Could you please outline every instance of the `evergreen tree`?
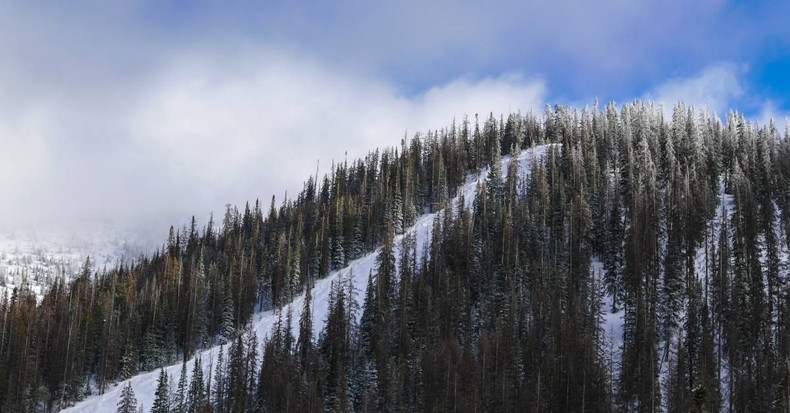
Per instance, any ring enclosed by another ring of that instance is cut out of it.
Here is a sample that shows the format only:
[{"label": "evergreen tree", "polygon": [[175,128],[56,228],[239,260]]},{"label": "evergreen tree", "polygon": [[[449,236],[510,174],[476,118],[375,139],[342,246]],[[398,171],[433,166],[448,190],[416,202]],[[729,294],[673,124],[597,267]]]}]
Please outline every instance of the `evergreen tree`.
[{"label": "evergreen tree", "polygon": [[603,264],[605,272],[605,277],[604,281],[608,295],[612,298],[612,303],[611,312],[618,312],[618,303],[622,303],[624,299],[623,270],[624,263],[623,250],[623,245],[624,233],[619,196],[617,195],[618,191],[614,189],[611,203],[612,203],[611,209],[609,215],[607,229],[607,246]]},{"label": "evergreen tree", "polygon": [[302,244],[297,241],[294,246],[292,256],[290,260],[288,284],[287,288],[289,300],[296,294],[302,281],[301,276]]},{"label": "evergreen tree", "polygon": [[346,262],[344,243],[342,219],[342,215],[340,211],[340,206],[336,205],[333,211],[334,213],[334,218],[332,222],[332,242],[331,257],[332,269],[337,270],[344,267]]},{"label": "evergreen tree", "polygon": [[121,397],[117,405],[117,413],[138,413],[137,406],[137,400],[134,391],[132,387],[131,382],[127,382],[122,391]]},{"label": "evergreen tree", "polygon": [[373,352],[374,338],[373,338],[377,304],[376,290],[373,283],[373,273],[369,273],[362,313],[360,321],[359,332],[359,346],[362,353],[367,357],[371,357]]},{"label": "evergreen tree", "polygon": [[144,370],[149,371],[161,366],[162,362],[162,356],[158,341],[155,332],[154,333],[155,328],[149,328],[144,335],[143,338],[142,365]]},{"label": "evergreen tree", "polygon": [[305,289],[304,303],[299,323],[299,332],[297,340],[297,350],[300,366],[303,372],[306,372],[309,367],[312,355],[311,355],[313,343],[312,342],[312,331],[313,327],[311,303],[312,297],[312,285],[308,282]]},{"label": "evergreen tree", "polygon": [[203,374],[203,370],[200,356],[196,357],[194,361],[191,380],[188,392],[188,402],[187,413],[199,413],[205,411],[208,406],[208,402],[206,398],[206,392]]},{"label": "evergreen tree", "polygon": [[403,201],[401,191],[401,186],[400,173],[396,177],[396,181],[393,200],[392,203],[392,211],[394,231],[397,235],[403,232],[404,226]]},{"label": "evergreen tree", "polygon": [[134,344],[133,344],[130,339],[127,343],[123,356],[121,360],[121,370],[119,376],[119,380],[126,380],[130,378],[135,375],[138,371],[137,355]]},{"label": "evergreen tree", "polygon": [[227,288],[223,297],[224,297],[220,329],[220,344],[226,344],[231,341],[235,333],[234,314],[234,304],[230,289]]},{"label": "evergreen tree", "polygon": [[187,379],[187,365],[186,360],[184,360],[181,367],[180,377],[177,386],[172,406],[172,411],[175,413],[188,413],[189,407],[189,391]]},{"label": "evergreen tree", "polygon": [[245,354],[242,336],[238,335],[232,344],[228,352],[227,387],[227,409],[231,412],[243,412],[245,407],[246,392],[247,386],[246,370],[244,360]]},{"label": "evergreen tree", "polygon": [[154,402],[153,403],[151,413],[170,413],[170,387],[168,383],[168,378],[166,370],[162,368],[158,379]]},{"label": "evergreen tree", "polygon": [[214,410],[218,413],[222,413],[226,411],[226,406],[227,376],[226,371],[227,371],[224,359],[224,347],[220,346],[219,352],[217,358],[217,362],[213,376],[214,388],[212,389]]}]

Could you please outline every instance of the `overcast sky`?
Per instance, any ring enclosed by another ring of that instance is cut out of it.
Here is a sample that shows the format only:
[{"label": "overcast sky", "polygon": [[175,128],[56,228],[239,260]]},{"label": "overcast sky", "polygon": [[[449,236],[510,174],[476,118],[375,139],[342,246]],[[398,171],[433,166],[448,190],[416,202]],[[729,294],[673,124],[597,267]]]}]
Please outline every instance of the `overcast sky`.
[{"label": "overcast sky", "polygon": [[595,100],[621,102],[637,98],[663,102],[684,101],[722,114],[733,107],[764,123],[771,116],[783,125],[790,110],[790,6],[768,2],[630,0],[498,2],[424,1],[388,2],[352,1],[303,3],[246,1],[56,2],[0,2],[0,227],[112,222],[121,225],[183,224],[193,214],[203,218],[227,204],[297,193],[319,159],[324,168],[334,160],[359,156],[376,147],[397,144],[404,134],[440,127],[465,114],[537,110],[547,103],[590,105]]}]

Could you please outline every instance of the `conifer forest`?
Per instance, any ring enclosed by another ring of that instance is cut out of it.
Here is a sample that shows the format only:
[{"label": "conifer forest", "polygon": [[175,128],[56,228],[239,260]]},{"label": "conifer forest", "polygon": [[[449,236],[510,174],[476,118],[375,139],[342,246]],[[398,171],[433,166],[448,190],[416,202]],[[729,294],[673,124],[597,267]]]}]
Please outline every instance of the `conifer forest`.
[{"label": "conifer forest", "polygon": [[114,411],[125,413],[366,412],[790,412],[790,133],[785,125],[759,124],[734,111],[720,117],[681,103],[669,108],[636,101],[583,108],[550,105],[538,112],[471,115],[369,152],[363,159],[335,161],[328,173],[309,177],[295,196],[257,200],[227,209],[206,222],[175,226],[155,253],[95,271],[88,261],[77,278],[55,281],[40,300],[24,283],[0,298],[0,412]]}]

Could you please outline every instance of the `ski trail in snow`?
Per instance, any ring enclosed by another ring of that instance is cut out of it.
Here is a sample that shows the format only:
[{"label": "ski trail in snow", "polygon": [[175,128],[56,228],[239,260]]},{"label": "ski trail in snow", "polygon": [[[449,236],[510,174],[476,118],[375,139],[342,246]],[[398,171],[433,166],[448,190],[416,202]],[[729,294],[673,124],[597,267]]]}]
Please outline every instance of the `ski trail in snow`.
[{"label": "ski trail in snow", "polygon": [[[368,276],[371,271],[375,272],[376,261],[379,253],[378,249],[350,263],[346,268],[332,272],[324,278],[315,281],[312,291],[313,331],[315,337],[322,331],[329,308],[329,297],[332,283],[340,279],[347,280],[350,275],[356,293],[355,300],[361,309],[364,299]],[[115,411],[124,386],[130,380],[138,402],[138,406],[142,405],[146,412],[150,411],[153,401],[160,369],[151,371],[143,373],[121,382],[108,389],[104,394],[91,396],[73,406],[61,411],[75,413],[110,412]],[[394,242],[396,258],[400,256],[401,240],[405,234],[416,234],[416,242],[417,262],[419,263],[432,235],[433,221],[438,213],[429,213],[419,217],[414,225],[406,229],[403,234],[396,236]],[[250,322],[252,330],[256,333],[259,343],[264,343],[277,322],[278,316],[277,312],[272,310],[254,314]],[[524,178],[529,172],[532,159],[539,160],[545,155],[547,149],[558,144],[550,144],[537,146],[523,151],[518,155],[519,167],[519,175]],[[486,178],[488,170],[484,169],[478,174],[470,174],[464,186],[458,191],[464,195],[466,206],[470,206],[475,196],[477,184]],[[291,328],[294,336],[298,335],[298,325],[304,302],[304,292],[295,298],[290,305],[292,312]],[[204,375],[209,374],[208,368],[215,365],[220,345],[198,352],[201,357]],[[166,367],[171,383],[175,383],[181,375],[182,363]],[[511,157],[506,155],[501,162],[504,176]],[[194,361],[194,357],[187,362],[187,378],[190,379]],[[452,204],[456,206],[459,198],[455,197]],[[225,345],[225,353],[230,345]],[[361,317],[361,311],[356,317]]]}]

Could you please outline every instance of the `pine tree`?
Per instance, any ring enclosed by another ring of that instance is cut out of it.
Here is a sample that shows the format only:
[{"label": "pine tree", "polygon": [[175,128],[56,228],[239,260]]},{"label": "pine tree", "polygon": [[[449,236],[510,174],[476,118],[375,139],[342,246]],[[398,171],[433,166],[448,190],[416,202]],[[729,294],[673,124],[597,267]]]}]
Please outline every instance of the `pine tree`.
[{"label": "pine tree", "polygon": [[362,218],[358,207],[354,209],[352,217],[352,238],[351,249],[349,252],[349,260],[353,260],[361,257],[364,252],[364,238]]},{"label": "pine tree", "polygon": [[230,288],[226,288],[224,297],[220,330],[220,344],[226,344],[232,340],[235,332],[234,315],[234,304]]},{"label": "pine tree", "polygon": [[503,188],[503,182],[502,163],[500,142],[496,133],[494,133],[490,147],[489,162],[489,167],[488,174],[486,178],[486,186],[488,190],[487,196],[488,196],[490,202],[495,203],[492,205],[499,205],[501,204],[504,191]]},{"label": "pine tree", "polygon": [[339,202],[338,202],[334,209],[334,218],[332,222],[332,240],[331,257],[332,269],[337,270],[343,268],[346,262],[344,243],[342,217],[341,208]]},{"label": "pine tree", "polygon": [[194,300],[197,309],[195,310],[196,334],[196,339],[198,343],[198,348],[205,348],[210,345],[208,331],[209,316],[208,312],[209,296],[210,287],[207,284],[207,278],[205,262],[205,246],[201,246],[199,252],[197,260],[198,264],[197,281],[198,288],[196,288]]},{"label": "pine tree", "polygon": [[257,387],[257,380],[259,375],[257,370],[260,361],[258,357],[258,351],[259,345],[256,332],[252,328],[248,328],[244,336],[244,343],[246,354],[244,360],[246,367],[244,373],[246,377],[246,390],[244,395],[245,399],[244,401],[245,411],[250,411],[254,409],[255,405],[254,393]]},{"label": "pine tree", "polygon": [[117,413],[138,413],[137,408],[137,400],[134,391],[132,387],[131,382],[127,382],[122,391],[121,397],[117,405]]},{"label": "pine tree", "polygon": [[371,357],[373,350],[373,340],[377,303],[376,290],[373,283],[373,273],[369,273],[364,302],[362,315],[360,321],[359,332],[359,346],[362,353],[367,357]]},{"label": "pine tree", "polygon": [[166,370],[162,368],[159,375],[155,397],[152,407],[151,413],[170,413],[170,387],[168,383],[168,378]]},{"label": "pine tree", "polygon": [[399,234],[403,232],[404,227],[403,200],[401,192],[401,185],[400,174],[397,174],[396,179],[395,191],[392,203],[392,211],[394,230],[395,234]]},{"label": "pine tree", "polygon": [[143,337],[142,365],[144,370],[150,371],[162,365],[161,360],[162,356],[158,341],[153,326],[148,329]]},{"label": "pine tree", "polygon": [[301,278],[302,245],[298,236],[295,237],[292,257],[290,258],[291,262],[290,263],[288,283],[287,287],[289,300],[296,294],[302,281]]},{"label": "pine tree", "polygon": [[311,303],[312,297],[312,286],[309,281],[305,288],[305,294],[304,303],[299,323],[299,334],[297,340],[297,350],[301,371],[306,372],[311,360],[312,344],[312,331],[313,327]]},{"label": "pine tree", "polygon": [[345,288],[340,281],[332,284],[333,296],[333,304],[327,317],[325,330],[322,335],[321,351],[323,355],[326,372],[324,381],[326,404],[328,411],[348,411],[348,388],[347,363],[349,356],[346,339],[347,335],[347,329]]},{"label": "pine tree", "polygon": [[364,390],[360,410],[366,412],[380,411],[382,402],[379,387],[380,382],[375,364],[372,362],[367,362],[362,366],[363,374],[362,387]]},{"label": "pine tree", "polygon": [[391,339],[390,331],[393,312],[393,305],[396,299],[395,295],[394,282],[396,275],[396,259],[394,253],[394,236],[391,220],[387,217],[385,223],[383,243],[377,259],[376,289],[375,293],[374,322],[373,326],[372,343],[379,380],[380,398],[380,406],[387,406],[389,402],[387,389],[389,389],[390,379],[388,367],[389,363]]},{"label": "pine tree", "polygon": [[188,413],[189,401],[187,374],[187,365],[186,360],[184,360],[181,367],[180,376],[172,406],[172,411],[175,413]]},{"label": "pine tree", "polygon": [[227,394],[227,409],[231,412],[243,412],[245,407],[245,395],[247,382],[246,377],[246,371],[244,359],[245,355],[244,347],[242,339],[242,335],[238,335],[232,344],[228,352]]},{"label": "pine tree", "polygon": [[[684,286],[683,277],[682,234],[683,217],[681,217],[679,204],[684,204],[683,199],[675,199],[675,196],[682,197],[678,190],[678,182],[669,181],[669,186],[666,190],[666,221],[667,231],[666,252],[664,258],[664,266],[662,306],[662,321],[666,336],[677,326],[677,317],[682,305]],[[670,180],[675,178],[674,172],[672,172]],[[674,168],[673,163],[669,168]]]},{"label": "pine tree", "polygon": [[215,368],[215,372],[213,377],[214,387],[212,390],[213,396],[213,402],[214,408],[217,413],[222,413],[226,411],[226,399],[227,383],[226,385],[227,377],[227,370],[224,359],[224,346],[220,346],[219,352],[217,358],[217,364]]},{"label": "pine tree", "polygon": [[613,190],[612,204],[608,220],[607,235],[607,246],[603,266],[605,273],[605,277],[604,281],[607,292],[612,299],[612,303],[611,312],[618,312],[618,304],[624,301],[623,269],[624,265],[623,251],[622,244],[623,246],[624,233],[619,196],[617,195],[618,191]]},{"label": "pine tree", "polygon": [[187,413],[199,413],[204,411],[208,407],[208,403],[206,399],[206,393],[202,365],[200,357],[196,357],[194,361],[191,380],[188,392],[188,402]]}]

